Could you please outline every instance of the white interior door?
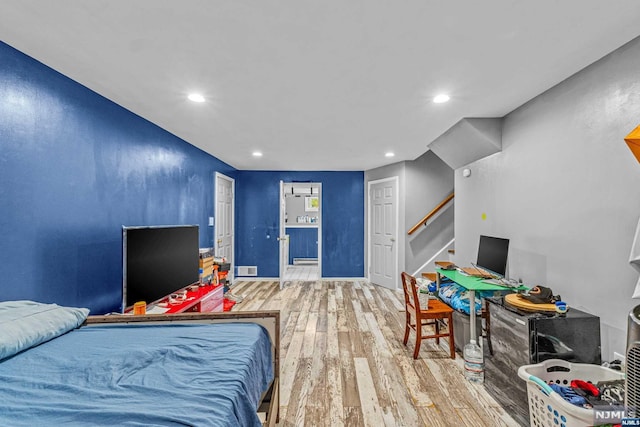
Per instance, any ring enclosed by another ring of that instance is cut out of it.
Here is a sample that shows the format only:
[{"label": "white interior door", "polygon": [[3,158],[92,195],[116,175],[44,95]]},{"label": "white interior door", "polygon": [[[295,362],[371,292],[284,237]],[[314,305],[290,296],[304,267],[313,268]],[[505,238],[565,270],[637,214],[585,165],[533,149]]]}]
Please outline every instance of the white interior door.
[{"label": "white interior door", "polygon": [[391,289],[396,290],[398,281],[398,251],[397,247],[398,233],[397,227],[398,221],[398,181],[397,177],[369,182],[369,269],[371,282]]},{"label": "white interior door", "polygon": [[234,261],[233,257],[234,253],[234,191],[235,183],[233,179],[216,172],[215,179],[215,185],[216,191],[215,198],[216,202],[215,207],[215,220],[214,231],[215,245],[214,250],[216,256],[220,256],[226,258],[231,265],[228,278],[231,283],[234,278]]},{"label": "white interior door", "polygon": [[318,278],[322,278],[322,233],[323,216],[322,215],[323,208],[322,195],[323,197],[322,190],[322,183],[318,183],[318,194],[319,202],[318,219],[319,217],[317,240],[317,248],[318,256],[317,254],[318,262]]},{"label": "white interior door", "polygon": [[284,284],[285,274],[288,263],[288,241],[286,233],[285,215],[286,211],[286,203],[284,191],[284,183],[281,179],[280,184],[280,193],[279,226],[279,234],[278,238],[279,248],[279,271],[280,289],[282,289]]}]

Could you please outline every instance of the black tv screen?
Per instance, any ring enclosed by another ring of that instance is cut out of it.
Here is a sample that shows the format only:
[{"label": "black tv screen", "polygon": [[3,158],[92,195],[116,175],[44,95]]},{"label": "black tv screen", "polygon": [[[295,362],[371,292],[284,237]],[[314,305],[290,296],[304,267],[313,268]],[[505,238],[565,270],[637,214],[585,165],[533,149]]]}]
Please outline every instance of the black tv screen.
[{"label": "black tv screen", "polygon": [[497,274],[504,277],[506,273],[507,260],[509,244],[509,239],[480,235],[477,263],[478,266]]},{"label": "black tv screen", "polygon": [[197,224],[186,226],[128,227],[123,227],[123,300],[122,307],[123,311],[138,301],[144,301],[149,304],[162,298],[182,288],[199,282],[199,232]]}]

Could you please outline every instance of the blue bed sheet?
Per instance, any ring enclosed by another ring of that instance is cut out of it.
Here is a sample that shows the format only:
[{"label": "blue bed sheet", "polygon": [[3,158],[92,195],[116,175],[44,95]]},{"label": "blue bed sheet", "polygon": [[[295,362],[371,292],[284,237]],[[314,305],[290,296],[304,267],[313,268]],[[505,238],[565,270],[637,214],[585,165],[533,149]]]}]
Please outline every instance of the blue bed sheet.
[{"label": "blue bed sheet", "polygon": [[0,425],[22,426],[45,425],[112,425],[144,426],[161,425],[225,426],[261,426],[255,411],[261,396],[274,377],[270,341],[266,330],[257,324],[235,323],[204,325],[119,325],[83,327],[0,362]]}]

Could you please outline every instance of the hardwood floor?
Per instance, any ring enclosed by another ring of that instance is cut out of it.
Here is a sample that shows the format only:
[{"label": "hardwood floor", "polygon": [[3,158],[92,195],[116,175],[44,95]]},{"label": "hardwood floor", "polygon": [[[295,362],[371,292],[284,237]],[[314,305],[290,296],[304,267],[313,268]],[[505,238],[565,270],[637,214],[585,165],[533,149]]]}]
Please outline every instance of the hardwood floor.
[{"label": "hardwood floor", "polygon": [[244,300],[234,306],[234,311],[263,310],[281,310],[281,389],[280,426],[508,426],[517,425],[485,391],[482,385],[470,383],[464,379],[462,357],[458,354],[455,361],[450,359],[446,340],[441,340],[441,347],[437,347],[434,340],[423,341],[418,361],[412,358],[415,339],[412,332],[407,348],[402,343],[405,313],[401,294],[361,281],[290,281],[281,291],[277,282],[236,282],[231,289],[234,294],[244,296]]},{"label": "hardwood floor", "polygon": [[314,281],[319,279],[318,264],[304,264],[302,265],[288,265],[285,272],[284,279],[286,281]]}]

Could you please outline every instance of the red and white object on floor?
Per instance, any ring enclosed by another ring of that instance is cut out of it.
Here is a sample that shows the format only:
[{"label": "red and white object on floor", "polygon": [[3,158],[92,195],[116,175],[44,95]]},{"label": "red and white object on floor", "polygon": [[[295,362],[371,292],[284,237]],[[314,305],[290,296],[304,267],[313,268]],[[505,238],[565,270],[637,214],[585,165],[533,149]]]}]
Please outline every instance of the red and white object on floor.
[{"label": "red and white object on floor", "polygon": [[230,311],[231,311],[232,308],[236,303],[237,302],[226,298],[224,298],[223,308],[225,312]]}]

